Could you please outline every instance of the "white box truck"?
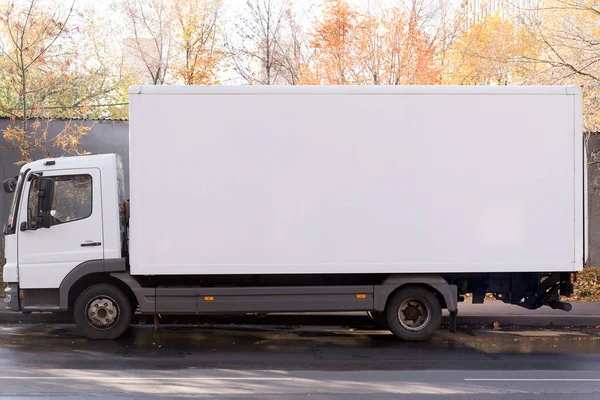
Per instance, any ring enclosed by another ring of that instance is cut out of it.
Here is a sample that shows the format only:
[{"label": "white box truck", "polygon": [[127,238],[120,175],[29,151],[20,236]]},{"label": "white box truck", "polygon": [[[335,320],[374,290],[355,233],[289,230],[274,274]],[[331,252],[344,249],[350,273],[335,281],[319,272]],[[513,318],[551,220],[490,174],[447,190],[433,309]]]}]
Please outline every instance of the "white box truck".
[{"label": "white box truck", "polygon": [[559,299],[572,293],[574,274],[582,270],[586,257],[586,175],[580,91],[579,87],[199,87],[133,86],[130,90],[130,204],[127,200],[122,162],[117,155],[97,155],[39,160],[23,166],[18,177],[3,184],[15,196],[5,230],[6,260],[4,272],[6,308],[21,312],[71,311],[80,330],[90,338],[116,338],[126,330],[134,314],[214,314],[347,311],[365,311],[403,340],[426,340],[439,326],[444,308],[456,322],[457,304],[468,293],[477,304],[489,293],[496,299],[530,309],[547,306],[568,311],[571,305]]}]

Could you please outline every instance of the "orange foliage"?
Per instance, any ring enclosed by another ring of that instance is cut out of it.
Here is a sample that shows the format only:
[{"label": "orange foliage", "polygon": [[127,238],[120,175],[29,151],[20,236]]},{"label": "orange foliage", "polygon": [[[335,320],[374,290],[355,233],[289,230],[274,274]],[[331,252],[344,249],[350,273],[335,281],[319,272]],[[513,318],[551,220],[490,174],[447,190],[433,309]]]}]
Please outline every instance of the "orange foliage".
[{"label": "orange foliage", "polygon": [[420,84],[440,84],[441,69],[435,64],[436,48],[433,38],[422,30],[420,26],[422,18],[414,5],[408,14],[399,8],[395,7],[384,9],[377,15],[355,9],[345,0],[324,0],[322,18],[315,24],[310,43],[314,52],[310,70],[301,81],[317,84],[346,84],[375,85],[384,84],[397,85]]},{"label": "orange foliage", "polygon": [[310,44],[314,51],[313,65],[315,80],[322,84],[337,85],[343,85],[355,82],[355,50],[357,39],[357,28],[359,15],[349,4],[346,0],[325,0],[323,4],[323,19],[316,25]]},{"label": "orange foliage", "polygon": [[175,25],[177,29],[174,35],[176,48],[181,55],[174,65],[175,74],[183,79],[184,84],[191,85],[212,84],[217,83],[217,78],[219,67],[225,56],[223,51],[217,45],[217,24],[222,0],[174,0],[172,5]]},{"label": "orange foliage", "polygon": [[420,29],[419,25],[422,18],[413,8],[408,16],[397,8],[389,10],[384,21],[386,33],[385,39],[386,55],[386,83],[394,85],[431,84],[439,84],[441,79],[441,70],[435,63],[436,49],[433,39]]},{"label": "orange foliage", "polygon": [[497,84],[504,85],[518,83],[525,77],[532,75],[532,63],[526,62],[537,58],[540,51],[540,45],[530,33],[524,27],[516,25],[498,14],[494,14],[474,24],[467,30],[460,35],[452,47],[449,56],[453,68],[446,71],[446,81],[453,84]]}]

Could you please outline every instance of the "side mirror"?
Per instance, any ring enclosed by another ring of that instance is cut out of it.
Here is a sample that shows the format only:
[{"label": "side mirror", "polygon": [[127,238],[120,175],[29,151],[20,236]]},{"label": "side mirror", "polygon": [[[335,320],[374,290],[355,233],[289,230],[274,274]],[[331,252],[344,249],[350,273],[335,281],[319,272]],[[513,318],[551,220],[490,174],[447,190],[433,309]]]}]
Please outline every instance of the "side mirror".
[{"label": "side mirror", "polygon": [[49,228],[52,226],[53,218],[50,213],[52,209],[53,202],[54,196],[54,178],[49,178],[41,177],[40,179],[38,195],[38,207],[39,205],[38,215],[36,223],[37,228]]},{"label": "side mirror", "polygon": [[15,191],[17,184],[17,179],[16,177],[14,178],[7,179],[3,181],[3,187],[5,192],[8,193],[12,193]]}]

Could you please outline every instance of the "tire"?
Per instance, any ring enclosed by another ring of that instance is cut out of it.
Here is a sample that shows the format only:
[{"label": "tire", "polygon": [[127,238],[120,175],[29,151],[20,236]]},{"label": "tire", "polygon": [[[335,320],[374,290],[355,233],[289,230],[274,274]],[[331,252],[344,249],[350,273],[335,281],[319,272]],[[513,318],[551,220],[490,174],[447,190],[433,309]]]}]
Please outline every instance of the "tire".
[{"label": "tire", "polygon": [[407,287],[397,291],[388,302],[386,309],[387,320],[391,331],[397,337],[406,341],[422,341],[426,340],[435,333],[441,323],[442,315],[442,309],[439,301],[432,291],[421,287]]},{"label": "tire", "polygon": [[388,323],[386,314],[384,312],[370,311],[366,313],[368,314],[368,316],[378,325],[383,328],[387,330],[390,330]]},{"label": "tire", "polygon": [[74,319],[78,328],[84,335],[90,339],[99,339],[109,340],[118,338],[126,331],[131,323],[133,314],[131,303],[127,297],[121,290],[114,286],[109,284],[97,284],[86,289],[77,297],[74,307]]}]

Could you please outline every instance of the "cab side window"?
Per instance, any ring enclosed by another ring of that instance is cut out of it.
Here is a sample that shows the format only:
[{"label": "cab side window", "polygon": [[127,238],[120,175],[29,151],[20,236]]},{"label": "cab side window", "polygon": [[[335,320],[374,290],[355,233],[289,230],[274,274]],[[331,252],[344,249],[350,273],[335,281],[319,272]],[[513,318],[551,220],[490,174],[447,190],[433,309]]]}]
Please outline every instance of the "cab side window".
[{"label": "cab side window", "polygon": [[29,227],[35,227],[37,219],[38,211],[38,204],[39,200],[38,196],[39,188],[39,178],[34,178],[31,183],[29,190],[28,200],[27,219],[27,223]]},{"label": "cab side window", "polygon": [[59,176],[55,178],[53,209],[52,213],[56,223],[66,223],[84,219],[90,216],[92,212],[92,177],[89,175],[71,175],[67,176]]},{"label": "cab side window", "polygon": [[[52,226],[84,219],[90,216],[92,212],[92,177],[89,175],[66,175],[54,177],[54,194],[51,214],[53,218]],[[35,227],[38,207],[38,201],[39,179],[34,179],[31,184],[29,193],[28,208],[28,222],[30,226]]]}]

